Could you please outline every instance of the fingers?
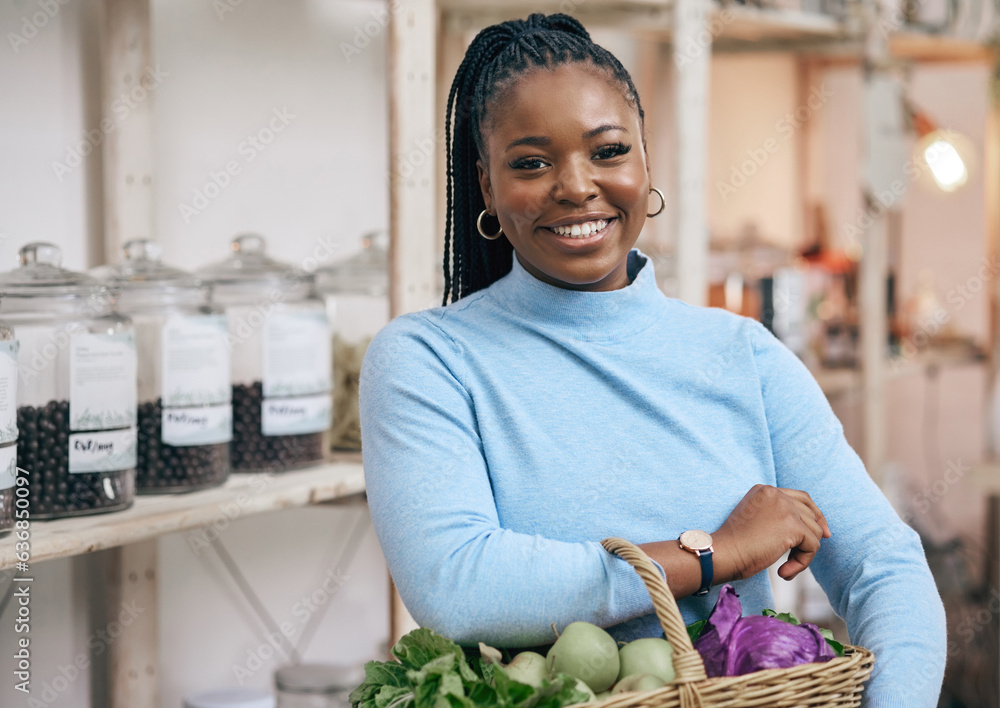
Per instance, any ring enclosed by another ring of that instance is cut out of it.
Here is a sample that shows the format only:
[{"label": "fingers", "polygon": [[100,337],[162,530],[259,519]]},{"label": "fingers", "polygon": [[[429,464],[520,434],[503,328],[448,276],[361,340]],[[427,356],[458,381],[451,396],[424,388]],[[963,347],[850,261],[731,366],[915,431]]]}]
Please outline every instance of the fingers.
[{"label": "fingers", "polygon": [[805,506],[812,515],[816,522],[822,530],[822,538],[828,538],[832,535],[825,516],[808,493],[804,491],[785,488],[777,488],[782,492],[793,498],[797,502]]}]

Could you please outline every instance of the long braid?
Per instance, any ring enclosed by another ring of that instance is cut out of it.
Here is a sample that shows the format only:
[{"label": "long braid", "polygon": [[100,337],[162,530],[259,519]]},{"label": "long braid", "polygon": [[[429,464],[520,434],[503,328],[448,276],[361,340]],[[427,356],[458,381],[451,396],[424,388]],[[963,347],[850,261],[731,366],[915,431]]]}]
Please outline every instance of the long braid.
[{"label": "long braid", "polygon": [[[487,154],[482,132],[491,101],[514,85],[519,77],[537,68],[552,68],[567,63],[586,62],[607,72],[624,87],[626,96],[636,107],[642,125],[643,113],[634,84],[621,63],[608,51],[592,42],[588,33],[576,19],[564,14],[533,14],[525,20],[513,20],[488,27],[480,32],[470,45],[453,81],[447,101],[445,130],[447,169],[447,202],[444,265],[445,288],[444,303],[453,302],[488,286],[511,271],[513,247],[505,236],[491,242],[482,238],[476,230],[476,219],[485,206],[479,183],[476,161]],[[491,232],[497,225],[489,224],[486,229]]]}]

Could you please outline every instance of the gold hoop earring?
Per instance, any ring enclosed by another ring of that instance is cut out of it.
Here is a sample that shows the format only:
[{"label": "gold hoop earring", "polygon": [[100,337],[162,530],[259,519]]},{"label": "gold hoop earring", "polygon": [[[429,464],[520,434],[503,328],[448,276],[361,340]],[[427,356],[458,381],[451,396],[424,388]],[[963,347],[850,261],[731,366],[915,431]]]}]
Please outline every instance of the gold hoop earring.
[{"label": "gold hoop earring", "polygon": [[504,234],[502,227],[494,234],[488,234],[484,232],[482,225],[482,221],[488,212],[484,209],[477,218],[477,230],[484,239],[492,241],[497,239]]},{"label": "gold hoop earring", "polygon": [[647,218],[652,218],[657,216],[663,212],[665,208],[665,198],[663,192],[655,187],[651,187],[649,191],[650,195],[655,192],[659,197],[661,201],[661,205],[657,211],[653,213],[647,213]]}]

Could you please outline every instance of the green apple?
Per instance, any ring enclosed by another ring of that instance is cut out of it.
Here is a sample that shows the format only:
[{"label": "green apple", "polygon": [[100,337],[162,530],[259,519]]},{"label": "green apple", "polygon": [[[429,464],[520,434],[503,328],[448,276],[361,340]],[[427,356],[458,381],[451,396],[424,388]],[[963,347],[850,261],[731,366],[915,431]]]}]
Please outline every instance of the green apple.
[{"label": "green apple", "polygon": [[505,668],[507,676],[513,680],[539,689],[543,681],[549,678],[546,662],[546,658],[535,652],[525,651],[516,655]]},{"label": "green apple", "polygon": [[618,680],[634,674],[647,674],[657,677],[668,684],[675,679],[675,672],[672,659],[673,655],[673,648],[667,640],[660,638],[643,638],[635,640],[624,645],[619,650],[620,664]]},{"label": "green apple", "polygon": [[656,676],[648,674],[631,674],[619,680],[611,693],[616,694],[626,692],[641,692],[654,690],[667,685],[663,680]]},{"label": "green apple", "polygon": [[565,673],[582,680],[595,692],[605,691],[614,683],[619,673],[620,663],[617,645],[613,637],[600,627],[586,622],[573,622],[567,626],[547,653],[546,664],[550,675]]}]

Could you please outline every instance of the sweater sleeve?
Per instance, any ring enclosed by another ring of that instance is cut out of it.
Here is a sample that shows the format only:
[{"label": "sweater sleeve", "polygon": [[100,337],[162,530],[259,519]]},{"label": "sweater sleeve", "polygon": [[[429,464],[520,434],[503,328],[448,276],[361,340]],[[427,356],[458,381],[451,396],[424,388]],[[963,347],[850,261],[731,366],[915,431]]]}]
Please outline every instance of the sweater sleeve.
[{"label": "sweater sleeve", "polygon": [[851,642],[871,650],[875,657],[874,671],[864,694],[864,708],[934,708],[938,701],[946,657],[945,612],[916,533],[901,520],[864,468],[862,461],[845,440],[843,429],[818,385],[802,362],[762,326],[756,325],[754,351],[778,485],[808,492],[827,518],[831,531],[810,567],[838,614],[846,620]]},{"label": "sweater sleeve", "polygon": [[411,615],[420,624],[463,644],[484,641],[494,646],[529,646],[553,641],[552,622],[560,628],[577,619],[608,626],[652,612],[652,603],[640,579],[627,563],[606,552],[597,541],[574,543],[515,532],[500,525],[476,417],[474,402],[462,381],[462,352],[425,314],[399,317],[373,339],[363,362],[360,386],[362,443],[367,493],[374,527],[398,592]]}]

